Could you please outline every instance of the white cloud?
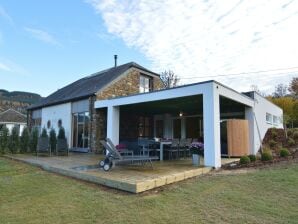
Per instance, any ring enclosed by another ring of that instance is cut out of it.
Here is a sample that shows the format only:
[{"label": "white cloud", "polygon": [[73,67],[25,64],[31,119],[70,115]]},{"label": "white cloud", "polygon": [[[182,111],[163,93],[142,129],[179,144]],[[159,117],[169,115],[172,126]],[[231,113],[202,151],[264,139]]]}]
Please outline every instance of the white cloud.
[{"label": "white cloud", "polygon": [[153,70],[159,72],[167,69],[171,69],[182,78],[183,83],[215,79],[241,91],[249,89],[252,84],[258,85],[261,90],[270,92],[278,82],[287,82],[294,74],[298,75],[298,68],[289,70],[289,75],[280,75],[283,71],[225,77],[208,78],[209,76],[221,74],[231,74],[251,71],[268,70],[280,68],[297,67],[298,63],[298,32],[297,28],[298,20],[298,1],[286,0],[280,1],[260,0],[240,0],[220,1],[204,0],[200,1],[164,0],[149,1],[145,0],[128,1],[106,0],[89,0],[88,3],[92,5],[97,12],[101,14],[109,33],[113,34],[123,39],[128,46],[135,47],[151,61]]},{"label": "white cloud", "polygon": [[8,72],[12,71],[10,67],[9,66],[5,64],[0,62],[0,70],[8,71]]},{"label": "white cloud", "polygon": [[25,27],[24,29],[29,33],[35,38],[41,41],[52,45],[61,46],[61,44],[56,40],[54,36],[53,36],[47,32],[43,30],[39,29],[37,29]]},{"label": "white cloud", "polygon": [[0,5],[0,17],[4,18],[4,19],[10,23],[12,26],[14,24],[13,20],[3,7]]}]

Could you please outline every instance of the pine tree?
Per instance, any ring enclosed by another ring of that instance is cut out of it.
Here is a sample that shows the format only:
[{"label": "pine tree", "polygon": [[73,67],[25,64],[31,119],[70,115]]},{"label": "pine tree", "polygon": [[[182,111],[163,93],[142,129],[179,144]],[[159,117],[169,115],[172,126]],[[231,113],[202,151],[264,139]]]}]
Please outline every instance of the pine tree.
[{"label": "pine tree", "polygon": [[0,154],[5,154],[7,152],[9,139],[9,131],[7,127],[5,125],[0,131]]},{"label": "pine tree", "polygon": [[54,128],[53,127],[50,131],[49,135],[50,135],[49,139],[50,138],[49,142],[50,141],[51,152],[55,152],[56,151],[56,147],[57,141],[56,132]]},{"label": "pine tree", "polygon": [[38,139],[38,130],[37,128],[33,128],[30,135],[30,151],[32,152],[36,152],[37,145]]},{"label": "pine tree", "polygon": [[24,128],[22,132],[22,134],[20,140],[20,151],[21,153],[25,153],[29,151],[30,136],[28,128]]},{"label": "pine tree", "polygon": [[10,152],[14,154],[17,153],[18,153],[20,144],[19,143],[19,128],[17,127],[13,127],[9,140],[9,145],[8,145]]}]

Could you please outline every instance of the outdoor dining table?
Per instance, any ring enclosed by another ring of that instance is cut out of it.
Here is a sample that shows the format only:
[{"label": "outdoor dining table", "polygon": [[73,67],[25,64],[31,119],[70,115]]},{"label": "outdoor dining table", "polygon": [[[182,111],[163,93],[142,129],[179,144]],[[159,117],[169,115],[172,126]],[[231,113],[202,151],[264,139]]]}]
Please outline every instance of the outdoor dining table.
[{"label": "outdoor dining table", "polygon": [[160,142],[160,161],[163,161],[163,157],[164,145],[171,145],[172,143],[172,141],[168,140],[164,140]]}]

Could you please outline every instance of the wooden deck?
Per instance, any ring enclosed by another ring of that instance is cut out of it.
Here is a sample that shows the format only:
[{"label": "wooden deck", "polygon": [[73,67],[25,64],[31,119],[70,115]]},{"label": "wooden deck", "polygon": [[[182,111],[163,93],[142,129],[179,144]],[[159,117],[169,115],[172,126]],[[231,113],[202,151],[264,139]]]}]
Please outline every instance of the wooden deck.
[{"label": "wooden deck", "polygon": [[[149,166],[140,166],[136,165],[122,166],[117,166],[108,172],[99,169],[97,164],[102,157],[101,155],[93,154],[84,154],[73,153],[68,156],[37,157],[30,155],[7,155],[6,157],[40,167],[45,170],[83,180],[130,192],[134,193],[138,193],[165,185],[173,183],[210,172],[211,168],[207,167],[193,167],[190,159],[184,159],[172,161],[159,161],[153,162],[154,169]],[[222,163],[230,162],[236,159],[222,159]]]}]

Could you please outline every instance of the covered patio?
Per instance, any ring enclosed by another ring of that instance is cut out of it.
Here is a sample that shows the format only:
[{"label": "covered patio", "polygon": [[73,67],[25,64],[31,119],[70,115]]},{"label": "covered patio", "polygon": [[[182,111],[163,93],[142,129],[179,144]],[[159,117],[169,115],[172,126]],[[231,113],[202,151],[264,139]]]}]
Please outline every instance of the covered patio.
[{"label": "covered patio", "polygon": [[[127,166],[117,166],[110,172],[106,172],[98,168],[98,163],[103,157],[102,155],[90,153],[69,153],[71,154],[68,156],[36,157],[37,156],[27,154],[11,155],[6,155],[6,157],[15,160],[24,162],[41,168],[45,170],[66,176],[89,182],[133,193],[138,193],[187,179],[205,174],[211,171],[211,168],[202,166],[198,167],[191,166],[191,159],[175,161],[157,161],[153,162],[153,169],[147,166],[131,165]],[[222,159],[221,163],[229,163],[238,159]]]},{"label": "covered patio", "polygon": [[[218,83],[214,81],[206,82],[183,86],[165,90],[151,92],[147,93],[96,101],[95,108],[101,110],[105,110],[107,118],[107,133],[106,137],[110,138],[114,144],[124,143],[126,144],[139,138],[156,139],[159,143],[158,152],[161,160],[164,159],[163,141],[170,141],[173,139],[197,139],[204,143],[204,166],[217,168],[221,166],[221,158],[225,153],[223,152],[224,140],[221,134],[221,123],[229,119],[244,119],[248,120],[250,132],[254,127],[253,107],[254,101],[250,98]],[[249,144],[253,147],[253,134],[249,132]],[[250,148],[251,152],[254,149]]]}]

